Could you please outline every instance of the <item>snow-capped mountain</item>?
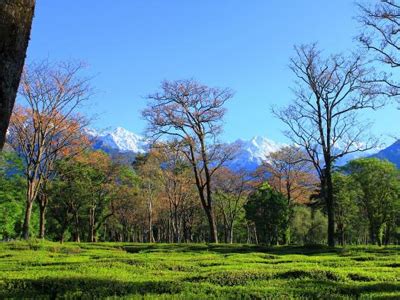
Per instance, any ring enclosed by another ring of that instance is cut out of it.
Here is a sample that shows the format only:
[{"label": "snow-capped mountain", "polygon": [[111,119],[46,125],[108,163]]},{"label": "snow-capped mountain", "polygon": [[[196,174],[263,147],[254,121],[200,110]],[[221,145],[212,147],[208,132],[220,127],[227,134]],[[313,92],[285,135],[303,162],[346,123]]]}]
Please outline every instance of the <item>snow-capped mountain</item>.
[{"label": "snow-capped mountain", "polygon": [[101,149],[107,152],[120,152],[124,153],[129,152],[137,154],[140,153],[144,153],[148,150],[149,144],[144,137],[140,136],[121,127],[117,127],[116,129],[112,131],[98,132],[94,130],[88,130],[87,133],[93,140],[95,149]]},{"label": "snow-capped mountain", "polygon": [[245,169],[251,171],[256,169],[269,154],[278,150],[284,145],[275,142],[264,137],[257,136],[248,141],[239,139],[232,143],[233,146],[238,149],[234,159],[229,162],[229,167],[235,170]]},{"label": "snow-capped mountain", "polygon": [[[126,160],[133,159],[136,154],[148,152],[149,146],[149,142],[142,136],[138,135],[123,128],[119,127],[114,130],[110,131],[99,132],[91,129],[86,131],[89,137],[93,138],[93,149],[100,149],[110,154],[114,157],[123,155]],[[232,143],[231,143],[237,150],[235,157],[232,161],[229,162],[229,167],[235,170],[245,169],[246,170],[255,170],[267,156],[270,153],[278,150],[282,145],[263,137],[258,136],[253,138],[250,140],[243,140],[239,139]]]},{"label": "snow-capped mountain", "polygon": [[[93,139],[93,148],[102,150],[108,153],[114,158],[122,159],[128,163],[132,161],[137,154],[147,153],[150,143],[142,136],[138,135],[123,128],[119,127],[114,130],[110,131],[99,132],[94,130],[87,130],[87,134]],[[278,150],[284,145],[263,137],[258,136],[248,140],[239,139],[229,144],[237,148],[235,158],[227,164],[233,170],[241,170],[254,171],[269,154]],[[400,140],[390,146],[380,151],[374,154],[370,152],[366,153],[356,153],[345,157],[336,162],[340,166],[345,164],[350,160],[361,157],[377,157],[381,159],[386,159],[394,163],[400,168]]]}]

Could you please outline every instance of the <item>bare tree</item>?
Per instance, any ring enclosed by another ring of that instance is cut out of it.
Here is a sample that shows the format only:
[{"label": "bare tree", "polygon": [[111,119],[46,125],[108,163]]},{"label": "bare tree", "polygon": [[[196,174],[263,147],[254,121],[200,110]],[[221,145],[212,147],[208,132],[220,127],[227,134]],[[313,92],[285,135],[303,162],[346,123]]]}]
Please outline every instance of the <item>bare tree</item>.
[{"label": "bare tree", "polygon": [[320,180],[322,195],[325,202],[328,218],[328,246],[334,246],[335,221],[332,185],[332,169],[336,160],[354,152],[366,151],[375,147],[377,141],[367,135],[369,128],[369,124],[365,124],[358,119],[358,112],[369,108],[374,109],[378,107],[377,97],[380,93],[375,85],[368,80],[372,70],[365,66],[362,57],[355,55],[348,57],[341,55],[336,55],[326,58],[322,58],[321,52],[317,50],[316,44],[295,47],[296,55],[291,61],[290,67],[297,79],[294,91],[295,98],[291,104],[281,110],[273,109],[274,114],[290,128],[285,134],[296,144],[306,151],[309,160],[313,165]]},{"label": "bare tree", "polygon": [[190,163],[201,203],[208,219],[210,234],[210,242],[217,243],[218,239],[216,222],[214,212],[212,189],[212,176],[233,154],[218,142],[218,137],[222,130],[222,120],[226,111],[223,105],[234,95],[230,89],[211,88],[192,80],[181,80],[179,81],[163,81],[160,92],[149,96],[147,108],[142,112],[143,116],[148,122],[148,134],[156,139],[162,136],[167,136],[178,140],[183,153]]},{"label": "bare tree", "polygon": [[29,227],[33,203],[37,198],[46,181],[53,171],[54,163],[60,156],[72,155],[85,145],[85,138],[81,131],[87,124],[87,119],[75,113],[80,104],[90,96],[91,90],[86,79],[81,79],[78,74],[82,69],[82,64],[63,63],[55,66],[45,61],[44,63],[34,64],[23,72],[20,89],[20,94],[26,103],[26,107],[20,106],[15,110],[10,123],[10,144],[23,158],[25,162],[25,173],[27,182],[26,208],[23,229],[23,235],[24,239],[29,239]]},{"label": "bare tree", "polygon": [[293,146],[286,146],[275,152],[269,154],[263,162],[262,167],[268,174],[268,181],[273,187],[287,198],[289,206],[290,208],[295,203],[304,203],[308,201],[310,196],[315,189],[315,186],[317,182],[314,169],[303,149]]},{"label": "bare tree", "polygon": [[194,185],[190,167],[186,158],[179,147],[179,143],[172,142],[158,145],[156,153],[159,163],[162,167],[161,169],[162,175],[161,179],[165,193],[165,197],[168,203],[172,228],[173,241],[177,243],[181,242],[183,223],[183,210],[193,197],[194,191]]},{"label": "bare tree", "polygon": [[31,26],[34,13],[35,0],[0,0],[0,152],[5,144],[7,130],[12,112],[25,59],[28,44],[30,36]]},{"label": "bare tree", "polygon": [[[358,37],[358,39],[365,48],[374,54],[374,60],[378,61],[384,65],[394,69],[400,67],[400,3],[395,0],[381,0],[375,1],[375,5],[358,2],[360,13],[358,20],[364,29]],[[391,96],[400,96],[400,80],[393,80],[390,72],[383,72],[376,81],[384,84],[384,89],[381,91]]]},{"label": "bare tree", "polygon": [[241,212],[247,196],[250,190],[248,184],[249,177],[247,173],[243,171],[234,172],[226,168],[221,168],[216,172],[215,183],[213,187],[215,191],[216,205],[221,213],[225,229],[225,242],[233,244],[234,231],[234,227]]}]

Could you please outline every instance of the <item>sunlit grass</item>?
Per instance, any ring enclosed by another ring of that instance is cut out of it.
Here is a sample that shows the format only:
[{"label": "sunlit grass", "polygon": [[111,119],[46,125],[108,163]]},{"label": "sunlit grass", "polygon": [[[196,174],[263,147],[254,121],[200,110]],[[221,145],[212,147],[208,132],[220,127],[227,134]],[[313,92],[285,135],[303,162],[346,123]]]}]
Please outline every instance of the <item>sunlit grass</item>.
[{"label": "sunlit grass", "polygon": [[261,246],[188,244],[183,245],[107,243],[88,244],[39,242],[0,243],[0,298],[34,298],[80,298],[101,297],[152,298],[156,297],[180,299],[269,299],[311,298],[316,299],[376,298],[381,299],[400,299],[400,260],[398,255],[400,248],[394,246],[385,248],[371,247],[355,247],[330,249],[323,247],[287,247],[265,248]]}]

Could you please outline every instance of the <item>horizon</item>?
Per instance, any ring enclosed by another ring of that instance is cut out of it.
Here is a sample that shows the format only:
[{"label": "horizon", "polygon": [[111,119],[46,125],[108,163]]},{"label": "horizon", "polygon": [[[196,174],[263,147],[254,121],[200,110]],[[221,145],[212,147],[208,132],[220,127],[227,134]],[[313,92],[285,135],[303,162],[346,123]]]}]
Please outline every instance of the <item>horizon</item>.
[{"label": "horizon", "polygon": [[[293,76],[288,68],[289,58],[294,54],[293,45],[317,41],[326,55],[354,50],[359,45],[353,40],[359,29],[356,6],[352,1],[342,0],[333,2],[306,0],[284,8],[277,0],[267,3],[260,1],[244,4],[240,1],[205,1],[200,4],[171,1],[167,3],[155,0],[144,3],[138,1],[114,3],[112,7],[105,2],[86,1],[79,4],[79,11],[73,1],[63,3],[46,0],[38,2],[32,29],[32,36],[27,55],[27,63],[48,58],[52,61],[73,60],[85,61],[89,66],[87,73],[94,76],[93,87],[98,91],[92,98],[83,113],[99,116],[90,127],[99,130],[121,127],[140,135],[144,135],[145,123],[140,114],[145,105],[144,96],[157,91],[162,80],[194,78],[207,85],[231,88],[237,93],[227,105],[227,114],[224,120],[224,131],[220,139],[226,142],[232,142],[238,139],[248,140],[258,135],[279,143],[289,142],[282,132],[286,127],[269,112],[272,105],[279,106],[289,103],[294,97],[290,89],[293,84]],[[397,132],[391,126],[396,120],[398,112],[392,104],[378,111],[363,113],[362,118],[375,122],[370,133],[381,137],[381,141],[387,146],[393,143]]]}]

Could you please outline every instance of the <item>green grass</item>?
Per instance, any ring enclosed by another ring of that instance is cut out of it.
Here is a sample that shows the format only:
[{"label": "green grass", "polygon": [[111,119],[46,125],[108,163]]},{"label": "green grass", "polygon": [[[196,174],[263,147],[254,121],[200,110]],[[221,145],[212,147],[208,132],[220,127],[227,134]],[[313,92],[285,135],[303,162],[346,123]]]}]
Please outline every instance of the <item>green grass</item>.
[{"label": "green grass", "polygon": [[80,298],[84,299],[114,297],[149,299],[154,298],[171,299],[400,299],[400,270],[399,247],[355,247],[330,249],[322,246],[310,247],[281,247],[271,248],[243,245],[167,244],[85,243],[78,244],[72,243],[62,244],[47,242],[14,242],[0,244],[0,299],[9,298]]}]

